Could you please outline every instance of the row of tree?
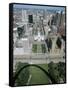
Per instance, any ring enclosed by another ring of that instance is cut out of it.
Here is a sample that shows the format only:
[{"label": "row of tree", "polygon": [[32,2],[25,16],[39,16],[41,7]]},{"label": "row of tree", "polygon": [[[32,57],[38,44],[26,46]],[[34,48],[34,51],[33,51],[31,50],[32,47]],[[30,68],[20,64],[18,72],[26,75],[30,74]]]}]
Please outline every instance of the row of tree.
[{"label": "row of tree", "polygon": [[66,81],[66,76],[65,65],[66,67],[65,63],[61,62],[55,64],[55,63],[52,62],[48,64],[48,71],[51,76],[55,79],[56,83],[65,83]]}]

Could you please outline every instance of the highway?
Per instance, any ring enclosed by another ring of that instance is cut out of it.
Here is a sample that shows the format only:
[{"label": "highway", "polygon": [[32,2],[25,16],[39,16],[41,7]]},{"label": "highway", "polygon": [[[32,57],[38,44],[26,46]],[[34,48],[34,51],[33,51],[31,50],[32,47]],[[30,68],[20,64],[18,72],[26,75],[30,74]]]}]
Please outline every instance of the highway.
[{"label": "highway", "polygon": [[25,55],[27,54],[23,55],[15,55],[13,59],[13,66],[14,70],[15,68],[16,63],[20,62],[23,63],[36,64],[43,64],[47,63],[47,64],[51,62],[51,61],[55,63],[61,62],[65,62],[65,58],[63,58],[64,54],[50,54],[52,53],[48,54],[43,54],[39,53],[41,54],[32,54],[28,55],[30,54]]}]

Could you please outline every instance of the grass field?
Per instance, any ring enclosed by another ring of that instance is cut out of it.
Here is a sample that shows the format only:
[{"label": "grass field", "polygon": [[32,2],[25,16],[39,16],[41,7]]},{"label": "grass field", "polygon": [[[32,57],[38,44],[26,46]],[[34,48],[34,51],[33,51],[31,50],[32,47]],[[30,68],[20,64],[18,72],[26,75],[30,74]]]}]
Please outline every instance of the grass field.
[{"label": "grass field", "polygon": [[[43,84],[49,84],[50,82],[50,81],[47,75],[46,74],[45,75],[43,71],[36,67],[32,66],[30,67],[28,69],[28,67],[23,70],[18,77],[17,82],[18,83],[17,86],[21,84],[22,85],[30,85]],[[48,64],[37,64],[40,66],[47,71],[48,71]],[[19,64],[19,66],[20,68],[22,64]],[[23,81],[24,79],[24,83]],[[18,70],[18,69],[17,68],[17,70]],[[30,73],[27,73],[28,72]],[[26,76],[26,74],[27,74],[27,75]],[[25,78],[26,78],[26,79],[25,80]]]},{"label": "grass field", "polygon": [[[65,63],[60,62],[58,63],[54,63],[52,62],[48,64],[36,64],[38,65],[34,64],[33,67],[31,64],[31,66],[27,63],[20,63],[22,62],[18,63],[17,68],[15,73],[18,73],[16,72],[20,71],[21,68],[27,65],[28,66],[30,66],[25,68],[21,71],[21,74],[20,72],[15,82],[16,87],[17,86],[32,85],[37,85],[46,84],[44,85],[52,83],[54,81],[50,81],[54,79],[55,81],[54,83],[57,83],[55,84],[60,83],[64,83],[66,79],[65,76]],[[39,66],[49,73],[49,74],[53,79],[49,78],[46,74],[47,73],[42,72],[44,71],[39,68],[35,66]]]},{"label": "grass field", "polygon": [[33,44],[32,49],[33,53],[45,53],[46,51],[45,44]]},{"label": "grass field", "polygon": [[[48,79],[47,75],[45,75],[43,71],[42,71],[38,68],[34,67],[30,67],[30,72],[31,76],[32,76],[30,81],[29,84],[29,85],[38,84],[48,84],[49,82],[49,77]],[[40,64],[42,65],[38,65],[44,68],[46,70],[48,70],[48,65],[46,65]]]},{"label": "grass field", "polygon": [[37,44],[37,53],[42,53],[42,49],[40,44]]},{"label": "grass field", "polygon": [[37,44],[33,44],[32,49],[33,53],[37,53]]}]

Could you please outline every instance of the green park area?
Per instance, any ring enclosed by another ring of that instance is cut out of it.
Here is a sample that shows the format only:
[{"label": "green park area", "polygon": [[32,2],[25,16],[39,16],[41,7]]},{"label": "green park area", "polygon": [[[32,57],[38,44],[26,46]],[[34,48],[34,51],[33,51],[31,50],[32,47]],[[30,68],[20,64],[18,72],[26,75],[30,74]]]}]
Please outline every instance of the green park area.
[{"label": "green park area", "polygon": [[46,53],[46,49],[45,44],[33,44],[32,48],[32,52],[35,53]]},{"label": "green park area", "polygon": [[[50,83],[49,79],[50,80],[46,74],[41,70],[38,68],[31,66],[33,67],[30,67],[29,71],[30,69],[31,79],[30,81],[29,84],[30,85],[43,84],[49,84]],[[39,63],[39,66],[43,67],[47,72],[48,68],[48,65],[47,64],[43,65],[44,64],[40,65]]]},{"label": "green park area", "polygon": [[[30,85],[35,85],[38,84],[36,85],[43,84],[52,84],[52,82],[48,76],[48,75],[44,73],[41,69],[34,66],[29,66],[31,67],[27,67],[22,70],[19,74],[15,81],[15,86],[19,86]],[[58,83],[65,83],[65,79],[66,81],[65,76],[65,63],[62,63],[60,62],[56,64],[57,63],[50,62],[52,63],[46,64],[35,64],[41,67],[47,72],[48,72],[48,73],[56,82],[55,81],[56,85]],[[16,67],[16,71],[14,75],[15,76],[21,68],[27,65],[30,65],[28,63],[24,63],[18,62],[20,63],[17,63]]]},{"label": "green park area", "polygon": [[37,53],[37,44],[33,44],[32,49],[33,53]]}]

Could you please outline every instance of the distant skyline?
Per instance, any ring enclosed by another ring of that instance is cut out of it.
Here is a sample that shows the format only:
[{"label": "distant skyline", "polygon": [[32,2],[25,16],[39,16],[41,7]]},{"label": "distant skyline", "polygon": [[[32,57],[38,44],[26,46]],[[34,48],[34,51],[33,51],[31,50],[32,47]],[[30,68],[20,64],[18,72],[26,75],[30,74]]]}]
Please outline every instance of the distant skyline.
[{"label": "distant skyline", "polygon": [[14,6],[12,7],[16,8],[29,9],[41,9],[42,11],[42,9],[46,10],[50,10],[53,11],[51,10],[56,11],[63,11],[64,12],[65,11],[65,7],[60,6],[62,7],[58,6],[50,6],[44,5],[46,6],[42,5],[43,6],[37,5],[33,5],[27,4],[29,5],[23,4],[14,4]]}]

